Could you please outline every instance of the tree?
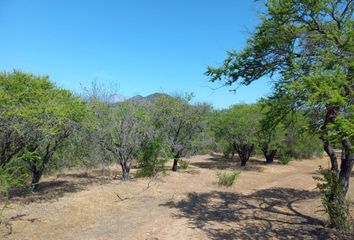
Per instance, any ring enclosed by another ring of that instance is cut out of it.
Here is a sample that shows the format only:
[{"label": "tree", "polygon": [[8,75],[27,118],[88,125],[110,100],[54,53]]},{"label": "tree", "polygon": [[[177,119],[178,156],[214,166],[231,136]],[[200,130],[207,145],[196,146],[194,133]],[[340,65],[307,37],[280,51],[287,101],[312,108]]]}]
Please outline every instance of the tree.
[{"label": "tree", "polygon": [[[46,80],[43,81],[39,78],[16,71],[12,73],[1,73],[0,76],[0,151],[0,166],[3,166],[7,164],[17,155],[23,151],[30,142],[34,141],[37,134],[41,126],[39,117],[41,109],[34,107],[40,99],[40,94],[47,89],[52,87],[50,83]],[[36,101],[32,100],[36,97]]]},{"label": "tree", "polygon": [[81,124],[87,113],[86,103],[77,96],[74,96],[70,91],[59,89],[53,89],[52,91],[48,92],[49,98],[44,104],[46,105],[46,114],[42,115],[42,119],[45,119],[42,124],[45,124],[43,130],[40,135],[37,136],[37,140],[28,145],[27,150],[31,152],[36,152],[38,158],[26,159],[28,162],[32,176],[32,183],[35,187],[37,185],[48,163],[52,160],[55,153],[61,148],[65,146],[67,139],[71,136],[74,131],[78,131],[82,126]]},{"label": "tree", "polygon": [[51,160],[54,154],[63,144],[72,131],[79,126],[81,121],[85,116],[86,107],[85,102],[67,90],[59,89],[45,77],[39,77],[29,74],[15,71],[12,73],[4,73],[0,74],[0,121],[2,125],[0,132],[0,147],[1,153],[0,166],[4,166],[15,159],[20,158],[23,163],[27,165],[32,177],[32,186],[37,190],[37,185],[46,167]]},{"label": "tree", "polygon": [[258,143],[266,159],[267,164],[273,162],[274,157],[278,152],[278,157],[283,156],[289,158],[294,158],[298,159],[309,158],[316,156],[322,156],[321,142],[316,132],[311,131],[311,127],[317,119],[313,119],[312,116],[308,116],[305,111],[294,110],[287,114],[282,113],[276,106],[279,106],[279,102],[275,103],[269,99],[261,101],[262,109],[262,118],[260,122],[261,129],[258,135]]},{"label": "tree", "polygon": [[187,94],[185,97],[177,97],[163,96],[157,99],[153,104],[153,116],[155,127],[161,131],[164,141],[169,147],[174,160],[172,168],[173,171],[177,171],[178,160],[182,157],[194,152],[193,145],[193,140],[202,132],[206,125],[206,113],[209,111],[210,107],[204,104],[194,105],[190,105],[189,102],[193,96]]},{"label": "tree", "polygon": [[[222,80],[226,85],[240,84],[247,85],[260,78],[267,75],[276,76],[276,84],[273,99],[286,99],[288,106],[281,104],[282,113],[285,114],[289,111],[300,109],[305,111],[323,113],[322,118],[317,129],[332,163],[332,170],[336,172],[341,186],[340,202],[344,203],[349,184],[349,180],[353,165],[353,149],[352,144],[354,136],[353,92],[354,88],[353,77],[354,62],[353,57],[354,44],[353,39],[353,18],[354,4],[352,0],[339,1],[333,0],[321,0],[317,1],[299,0],[294,1],[280,0],[267,0],[266,5],[266,12],[262,15],[261,22],[257,27],[253,35],[248,39],[247,46],[240,52],[229,52],[228,57],[224,62],[223,66],[217,68],[209,67],[206,74],[210,76],[212,81]],[[339,171],[337,162],[332,146],[336,143],[341,143],[343,152]]]},{"label": "tree", "polygon": [[101,123],[105,127],[99,128],[105,130],[101,144],[103,148],[110,152],[114,158],[120,165],[122,169],[122,180],[128,180],[132,161],[134,159],[138,156],[141,147],[143,143],[146,119],[147,115],[143,106],[129,102],[124,102],[114,107],[111,107],[108,118],[104,119]]},{"label": "tree", "polygon": [[241,166],[245,166],[251,155],[255,150],[257,139],[257,135],[259,131],[259,121],[261,117],[261,113],[258,105],[239,104],[233,106],[226,110],[223,110],[216,114],[216,118],[212,124],[212,128],[215,133],[217,140],[226,143],[225,147],[229,149],[233,153],[237,153],[241,161]]},{"label": "tree", "polygon": [[257,134],[257,141],[260,148],[266,160],[267,165],[268,164],[272,164],[273,163],[277,153],[279,152],[279,148],[281,148],[283,143],[284,137],[284,130],[282,125],[278,125],[274,127],[270,127],[265,119],[262,119],[260,123],[260,130]]}]

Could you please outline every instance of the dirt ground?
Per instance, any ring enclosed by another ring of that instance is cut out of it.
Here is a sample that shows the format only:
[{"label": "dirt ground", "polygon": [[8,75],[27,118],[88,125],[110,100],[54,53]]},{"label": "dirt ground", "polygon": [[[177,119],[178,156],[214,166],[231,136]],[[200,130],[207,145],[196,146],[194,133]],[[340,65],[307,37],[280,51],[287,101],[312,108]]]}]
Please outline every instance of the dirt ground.
[{"label": "dirt ground", "polygon": [[[45,178],[42,182],[38,193],[31,193],[13,198],[9,209],[5,213],[5,224],[0,225],[0,239],[34,239],[38,240],[63,239],[144,239],[150,240],[177,239],[346,239],[324,225],[325,217],[320,211],[321,205],[318,193],[315,189],[316,183],[313,178],[319,165],[328,167],[328,159],[316,159],[291,162],[285,166],[277,164],[265,165],[263,160],[251,159],[232,187],[218,186],[216,174],[220,170],[229,171],[241,168],[237,162],[223,160],[217,155],[203,155],[190,158],[189,168],[178,172],[168,172],[166,176],[161,176],[151,179],[135,179],[125,182],[114,180],[114,176],[118,173],[116,169],[91,171],[87,172],[70,171]],[[354,183],[352,179],[349,195],[354,200]]]}]

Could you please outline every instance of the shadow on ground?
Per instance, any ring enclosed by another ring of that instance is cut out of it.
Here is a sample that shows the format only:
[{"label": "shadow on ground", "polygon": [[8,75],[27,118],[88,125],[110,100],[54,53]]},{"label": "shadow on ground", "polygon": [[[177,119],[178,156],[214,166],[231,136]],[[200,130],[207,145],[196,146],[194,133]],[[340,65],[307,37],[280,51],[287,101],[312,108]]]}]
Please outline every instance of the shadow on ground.
[{"label": "shadow on ground", "polygon": [[32,223],[37,221],[41,221],[36,218],[27,218],[29,217],[25,214],[19,214],[7,219],[1,219],[0,222],[0,237],[5,238],[13,233],[13,229],[12,224],[13,221],[18,221],[27,222],[25,221]]},{"label": "shadow on ground", "polygon": [[[256,171],[261,172],[263,171],[266,164],[264,160],[253,158],[249,159],[247,163],[247,166],[243,167],[240,166],[240,161],[238,157],[227,159],[221,156],[217,156],[217,155],[206,159],[208,161],[196,162],[189,163],[193,166],[195,166],[201,168],[209,169],[228,170],[226,169],[232,170],[239,169],[247,171]],[[275,163],[273,164],[277,164],[279,163]]]},{"label": "shadow on ground", "polygon": [[320,220],[302,213],[297,207],[298,202],[316,198],[318,194],[313,192],[288,188],[274,188],[272,189],[260,190],[250,195],[246,195],[228,192],[223,192],[217,191],[209,193],[189,193],[187,199],[175,202],[169,201],[162,205],[171,208],[178,210],[175,217],[180,218],[187,218],[191,227],[200,229],[206,233],[209,239],[315,239],[332,239],[336,237],[339,239],[347,239],[346,236],[335,236],[339,234],[330,229],[324,227],[324,223]]},{"label": "shadow on ground", "polygon": [[101,172],[95,172],[89,173],[83,172],[85,173],[74,173],[58,174],[56,179],[43,181],[38,184],[38,191],[35,192],[31,191],[29,187],[25,189],[13,191],[10,195],[10,201],[24,204],[28,204],[33,202],[37,202],[54,201],[62,197],[66,194],[74,193],[85,190],[88,185],[95,184],[104,184],[109,182],[114,179],[111,175],[105,174]]}]

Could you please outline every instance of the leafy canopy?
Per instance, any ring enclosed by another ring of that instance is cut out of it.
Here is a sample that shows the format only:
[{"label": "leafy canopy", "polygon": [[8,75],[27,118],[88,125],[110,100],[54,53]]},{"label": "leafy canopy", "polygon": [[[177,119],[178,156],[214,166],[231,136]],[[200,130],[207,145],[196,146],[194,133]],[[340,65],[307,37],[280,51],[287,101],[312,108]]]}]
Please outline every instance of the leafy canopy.
[{"label": "leafy canopy", "polygon": [[231,51],[221,67],[208,67],[206,74],[210,77],[211,81],[222,81],[226,85],[240,84],[247,85],[264,76],[274,77],[276,84],[273,100],[277,100],[283,110],[283,114],[294,109],[318,110],[323,111],[331,107],[335,110],[335,118],[327,122],[325,128],[319,129],[333,142],[344,138],[353,140],[354,135],[353,98],[353,90],[354,86],[353,79],[353,52],[354,44],[353,40],[354,22],[352,17],[353,11],[353,1],[349,0],[344,1],[328,0],[311,1],[307,0],[267,0],[266,5],[266,11],[261,17],[261,23],[257,27],[253,35],[248,39],[246,47],[240,52]]}]

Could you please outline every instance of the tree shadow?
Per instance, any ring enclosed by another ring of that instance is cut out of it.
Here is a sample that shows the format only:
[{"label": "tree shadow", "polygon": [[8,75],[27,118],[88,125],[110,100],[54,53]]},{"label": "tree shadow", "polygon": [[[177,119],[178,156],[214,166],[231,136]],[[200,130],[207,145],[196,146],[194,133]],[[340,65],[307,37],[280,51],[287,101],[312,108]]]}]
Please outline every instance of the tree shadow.
[{"label": "tree shadow", "polygon": [[210,193],[189,193],[187,199],[175,202],[173,201],[166,202],[163,206],[178,210],[175,217],[188,219],[191,228],[198,228],[205,232],[209,239],[315,239],[330,239],[333,237],[347,237],[345,236],[340,236],[334,230],[325,228],[323,222],[300,211],[297,207],[298,202],[316,198],[318,197],[318,193],[302,190],[298,190],[290,188],[272,188],[258,191],[248,195],[226,192],[215,191]]},{"label": "tree shadow", "polygon": [[100,176],[100,175],[89,174],[85,172],[86,173],[74,173],[58,174],[56,179],[50,180],[45,180],[39,183],[37,192],[31,191],[30,187],[23,189],[14,189],[10,194],[10,201],[15,203],[28,204],[35,202],[55,201],[60,198],[67,194],[78,192],[85,190],[89,185],[96,184],[104,184],[109,182],[113,179],[104,175]]},{"label": "tree shadow", "polygon": [[220,162],[205,161],[201,162],[194,162],[189,164],[191,165],[199,168],[212,169],[216,169],[220,170],[225,169],[233,169],[237,168],[238,164],[236,162],[226,161],[221,160]]},{"label": "tree shadow", "polygon": [[226,158],[221,155],[214,155],[211,157],[206,158],[206,161],[196,162],[191,162],[190,165],[195,166],[199,168],[214,169],[220,169],[218,170],[227,169],[234,169],[238,166],[237,165],[236,159],[232,158]]},{"label": "tree shadow", "polygon": [[181,173],[185,173],[193,175],[198,175],[200,174],[200,170],[195,169],[191,169],[189,168],[187,169],[182,169],[178,171]]},{"label": "tree shadow", "polygon": [[0,237],[6,238],[6,237],[10,236],[13,232],[13,222],[18,221],[26,221],[32,223],[38,221],[40,222],[40,220],[36,218],[28,218],[27,214],[18,214],[9,218],[8,219],[4,218],[0,220]]},{"label": "tree shadow", "polygon": [[251,164],[247,165],[243,167],[239,166],[238,170],[239,169],[243,171],[250,171],[263,172],[265,168],[260,166],[254,165],[249,165]]},{"label": "tree shadow", "polygon": [[254,171],[261,172],[263,171],[266,164],[264,160],[256,159],[258,158],[253,158],[249,159],[246,166],[241,168],[240,164],[240,160],[238,157],[230,158],[225,158],[222,156],[214,156],[206,159],[206,161],[196,162],[191,162],[190,164],[199,168],[211,169],[224,170],[233,170],[238,169],[248,171]]},{"label": "tree shadow", "polygon": [[57,178],[70,178],[87,179],[93,179],[97,177],[92,175],[91,175],[87,172],[83,172],[81,173],[63,173],[57,174]]}]

